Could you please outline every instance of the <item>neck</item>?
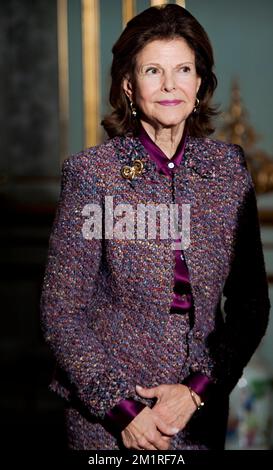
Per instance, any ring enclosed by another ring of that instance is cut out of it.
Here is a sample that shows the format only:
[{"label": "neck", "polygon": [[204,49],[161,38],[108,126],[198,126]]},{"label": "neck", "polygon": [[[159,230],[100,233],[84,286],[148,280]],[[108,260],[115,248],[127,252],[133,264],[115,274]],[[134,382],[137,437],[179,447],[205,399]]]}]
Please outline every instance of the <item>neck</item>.
[{"label": "neck", "polygon": [[149,136],[153,141],[165,154],[170,160],[175,153],[178,146],[182,138],[183,133],[185,125],[185,121],[178,125],[169,128],[161,127],[155,128],[150,124],[144,121],[140,121],[143,127]]}]

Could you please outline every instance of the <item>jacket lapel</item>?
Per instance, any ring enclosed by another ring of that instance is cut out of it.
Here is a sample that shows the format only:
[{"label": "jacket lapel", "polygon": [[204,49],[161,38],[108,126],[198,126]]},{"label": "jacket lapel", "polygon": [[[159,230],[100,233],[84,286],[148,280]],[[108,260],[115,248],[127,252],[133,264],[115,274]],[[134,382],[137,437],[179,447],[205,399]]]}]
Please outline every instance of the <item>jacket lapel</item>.
[{"label": "jacket lapel", "polygon": [[[215,176],[215,169],[212,162],[212,159],[207,156],[204,144],[204,140],[188,136],[187,137],[184,155],[182,162],[180,166],[185,166],[189,172],[195,173],[200,177],[206,179],[213,179]],[[146,173],[156,172],[156,166],[152,159],[149,156],[139,139],[132,136],[126,136],[124,137],[117,137],[112,140],[116,151],[116,155],[121,165],[127,165],[131,166],[136,159],[140,159],[143,161]],[[141,175],[133,180],[135,186],[137,180],[141,180]]]}]

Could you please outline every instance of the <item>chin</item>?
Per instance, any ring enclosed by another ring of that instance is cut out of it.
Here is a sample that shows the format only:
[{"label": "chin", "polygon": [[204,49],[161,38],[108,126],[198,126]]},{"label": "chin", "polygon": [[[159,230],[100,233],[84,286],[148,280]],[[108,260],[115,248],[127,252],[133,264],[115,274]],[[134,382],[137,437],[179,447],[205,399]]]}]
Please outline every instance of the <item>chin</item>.
[{"label": "chin", "polygon": [[184,121],[184,119],[180,120],[176,120],[174,121],[168,120],[164,120],[158,121],[159,125],[166,128],[170,128],[175,127],[181,125]]},{"label": "chin", "polygon": [[165,127],[172,127],[181,125],[186,120],[187,116],[180,116],[178,117],[170,116],[169,119],[167,115],[164,116],[160,117],[159,116],[156,120],[159,124]]}]

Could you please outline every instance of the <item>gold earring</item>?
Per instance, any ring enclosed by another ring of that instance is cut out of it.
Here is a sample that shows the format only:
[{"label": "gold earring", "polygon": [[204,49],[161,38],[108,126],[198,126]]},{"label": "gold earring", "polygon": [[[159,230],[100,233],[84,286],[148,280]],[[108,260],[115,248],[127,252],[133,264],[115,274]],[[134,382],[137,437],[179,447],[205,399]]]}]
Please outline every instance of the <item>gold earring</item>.
[{"label": "gold earring", "polygon": [[135,118],[137,117],[137,111],[132,101],[130,101],[131,112],[134,119]]},{"label": "gold earring", "polygon": [[193,109],[193,113],[195,113],[196,112],[200,102],[200,101],[196,96],[196,100],[195,105]]}]

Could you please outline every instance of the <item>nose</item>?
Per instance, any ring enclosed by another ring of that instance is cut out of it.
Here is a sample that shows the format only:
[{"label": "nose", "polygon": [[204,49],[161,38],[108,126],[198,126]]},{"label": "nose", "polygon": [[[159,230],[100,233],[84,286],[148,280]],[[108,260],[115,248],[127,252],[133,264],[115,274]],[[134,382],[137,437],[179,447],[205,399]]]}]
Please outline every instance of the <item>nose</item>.
[{"label": "nose", "polygon": [[172,72],[165,72],[163,78],[164,76],[162,86],[164,91],[169,92],[173,91],[176,87],[175,81],[173,76]]}]

